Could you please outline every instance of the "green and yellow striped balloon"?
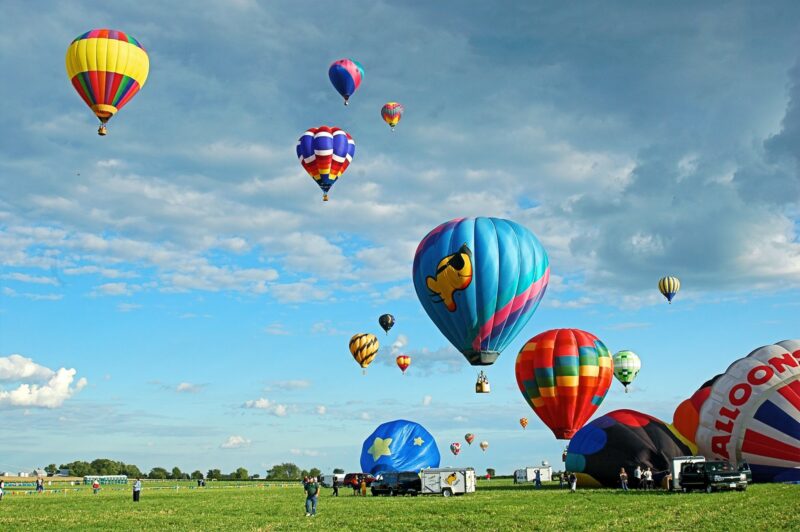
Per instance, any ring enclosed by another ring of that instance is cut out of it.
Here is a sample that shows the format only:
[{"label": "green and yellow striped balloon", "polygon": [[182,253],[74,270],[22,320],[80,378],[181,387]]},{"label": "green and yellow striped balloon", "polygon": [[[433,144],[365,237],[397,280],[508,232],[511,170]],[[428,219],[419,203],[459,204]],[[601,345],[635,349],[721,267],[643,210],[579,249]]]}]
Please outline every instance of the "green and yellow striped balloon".
[{"label": "green and yellow striped balloon", "polygon": [[364,370],[364,374],[366,374],[366,369],[376,356],[379,349],[379,343],[376,335],[365,333],[358,333],[352,337],[349,343],[349,348],[352,355],[355,360]]}]

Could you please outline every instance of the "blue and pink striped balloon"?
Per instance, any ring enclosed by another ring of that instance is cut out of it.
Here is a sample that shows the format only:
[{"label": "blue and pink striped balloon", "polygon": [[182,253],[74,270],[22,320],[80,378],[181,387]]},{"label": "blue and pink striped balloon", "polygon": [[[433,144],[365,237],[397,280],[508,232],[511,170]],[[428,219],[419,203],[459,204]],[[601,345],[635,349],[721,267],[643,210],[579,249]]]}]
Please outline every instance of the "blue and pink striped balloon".
[{"label": "blue and pink striped balloon", "polygon": [[442,224],[430,232],[418,246],[413,265],[413,282],[422,306],[439,329],[472,365],[490,365],[530,320],[546,290],[550,272],[547,253],[534,234],[526,228],[512,221],[496,218],[479,217],[455,219]]},{"label": "blue and pink striped balloon", "polygon": [[364,75],[364,69],[358,62],[348,59],[340,59],[332,64],[329,69],[329,78],[334,87],[344,99],[344,104],[347,105],[350,97],[359,87]]}]

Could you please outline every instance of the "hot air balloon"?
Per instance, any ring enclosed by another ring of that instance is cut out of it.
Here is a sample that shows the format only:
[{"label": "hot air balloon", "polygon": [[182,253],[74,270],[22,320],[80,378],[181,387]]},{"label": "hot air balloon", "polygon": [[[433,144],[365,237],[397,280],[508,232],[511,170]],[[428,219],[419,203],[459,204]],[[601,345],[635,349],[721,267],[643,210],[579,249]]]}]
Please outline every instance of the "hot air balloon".
[{"label": "hot air balloon", "polygon": [[522,418],[520,418],[519,422],[523,429],[527,429],[526,428],[528,424],[528,419],[524,417]]},{"label": "hot air balloon", "polygon": [[348,168],[353,158],[355,151],[355,144],[351,136],[347,132],[337,127],[321,126],[317,128],[310,128],[299,138],[296,148],[296,153],[302,166],[323,191],[323,201],[328,201],[328,191]]},{"label": "hot air balloon", "polygon": [[401,419],[381,424],[364,442],[360,459],[361,471],[375,475],[382,472],[403,471],[411,471],[418,472],[423,469],[440,466],[440,454],[435,439],[424,427],[417,423]]},{"label": "hot air balloon", "polygon": [[140,43],[132,37],[120,31],[107,29],[93,29],[77,37],[69,46],[66,55],[66,68],[68,76],[77,92],[102,123],[97,131],[100,136],[107,134],[106,122],[133,98],[146,82],[149,71],[149,57]]},{"label": "hot air balloon", "polygon": [[458,455],[460,452],[461,448],[461,444],[458,442],[454,442],[450,444],[450,449],[453,455]]},{"label": "hot air balloon", "polygon": [[658,285],[660,291],[663,296],[667,299],[670,304],[675,295],[677,294],[680,289],[680,280],[676,277],[668,276],[660,279]]},{"label": "hot air balloon", "polygon": [[349,348],[352,355],[355,360],[363,369],[363,374],[366,374],[366,369],[376,356],[379,349],[379,344],[378,340],[374,335],[366,333],[360,333],[353,336],[349,343]]},{"label": "hot air balloon", "polygon": [[457,218],[436,227],[421,241],[416,251],[413,266],[413,277],[416,293],[424,309],[439,329],[472,365],[490,365],[516,336],[532,316],[545,292],[550,272],[547,253],[532,232],[515,222],[497,218]]},{"label": "hot air balloon", "polygon": [[624,385],[625,392],[628,393],[627,386],[633,382],[641,368],[641,362],[638,356],[632,351],[628,350],[624,350],[616,353],[613,357],[614,376]]},{"label": "hot air balloon", "polygon": [[484,452],[488,449],[489,445],[488,441],[483,441],[480,443],[480,447]]},{"label": "hot air balloon", "polygon": [[764,482],[800,481],[800,340],[786,340],[775,344],[762,347],[735,362],[710,385],[707,398],[701,403],[694,440],[701,455],[728,460],[737,465],[746,462],[750,467],[755,481]]},{"label": "hot air balloon", "polygon": [[404,107],[400,103],[394,102],[389,102],[384,105],[381,110],[381,116],[386,123],[390,125],[392,132],[400,120],[404,111]]},{"label": "hot air balloon", "polygon": [[358,62],[348,59],[341,59],[331,64],[329,71],[329,78],[334,87],[344,99],[344,104],[348,106],[350,97],[360,85],[364,75],[364,69]]},{"label": "hot air balloon", "polygon": [[579,485],[590,487],[619,487],[619,478],[620,468],[624,467],[630,477],[637,465],[651,468],[654,473],[654,479],[659,482],[669,470],[671,461],[674,457],[692,455],[693,449],[668,425],[654,417],[632,410],[617,410],[596,419],[587,424],[576,433],[569,443],[565,466],[566,470],[577,473]]},{"label": "hot air balloon", "polygon": [[383,330],[387,333],[391,330],[395,323],[395,318],[390,314],[384,314],[379,317],[379,324]]},{"label": "hot air balloon", "polygon": [[411,362],[411,357],[406,355],[401,355],[396,357],[396,364],[401,370],[404,376],[406,369],[410,366]]},{"label": "hot air balloon", "polygon": [[516,377],[520,391],[533,410],[552,431],[558,439],[570,439],[595,411],[602,402],[609,388],[613,373],[611,357],[605,345],[595,335],[576,329],[557,329],[544,332],[532,338],[523,346],[516,360]]},{"label": "hot air balloon", "polygon": [[467,433],[465,436],[465,440],[470,446],[472,442],[473,442],[475,438],[474,434],[470,433]]}]

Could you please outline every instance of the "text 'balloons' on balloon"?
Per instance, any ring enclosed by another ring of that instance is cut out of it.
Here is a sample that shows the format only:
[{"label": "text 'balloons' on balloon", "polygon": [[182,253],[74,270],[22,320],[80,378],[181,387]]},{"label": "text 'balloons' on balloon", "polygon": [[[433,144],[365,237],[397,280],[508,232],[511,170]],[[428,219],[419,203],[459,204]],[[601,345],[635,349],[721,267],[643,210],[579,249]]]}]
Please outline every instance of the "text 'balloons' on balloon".
[{"label": "text 'balloons' on balloon", "polygon": [[475,438],[474,434],[470,433],[467,433],[465,436],[465,441],[469,444],[467,445],[471,445]]},{"label": "text 'balloons' on balloon", "polygon": [[440,466],[440,454],[436,443],[432,435],[423,427],[417,423],[401,419],[381,424],[363,443],[360,461],[362,471],[373,475],[384,472],[401,471],[411,471],[418,472],[422,469]]},{"label": "text 'balloons' on balloon", "polygon": [[570,439],[598,408],[608,392],[613,373],[611,356],[605,345],[593,334],[577,329],[556,329],[543,332],[529,340],[518,354],[515,371],[519,389],[532,409],[551,430],[558,439]]},{"label": "text 'balloons' on balloon", "polygon": [[411,357],[407,355],[400,355],[396,357],[396,363],[401,370],[404,375],[406,370],[410,365],[411,363]]},{"label": "text 'balloons' on balloon", "polygon": [[619,487],[620,468],[624,468],[630,479],[633,477],[633,470],[638,466],[651,468],[657,481],[661,479],[669,470],[671,461],[674,457],[691,455],[693,450],[666,424],[654,417],[632,410],[617,410],[593,420],[578,431],[570,441],[567,452],[565,468],[578,476],[580,485],[591,487],[601,486],[612,487]]},{"label": "text 'balloons' on balloon", "polygon": [[461,448],[461,444],[458,442],[454,442],[450,444],[450,449],[453,455],[458,455],[460,452]]},{"label": "text 'balloons' on balloon", "polygon": [[663,296],[667,299],[670,304],[675,295],[677,294],[680,289],[681,285],[680,281],[677,277],[671,276],[666,276],[668,277],[663,277],[659,280],[658,285],[659,290]]},{"label": "text 'balloons' on balloon", "polygon": [[517,335],[533,315],[547,287],[550,271],[547,253],[533,233],[526,228],[512,221],[496,218],[459,218],[441,224],[425,236],[417,248],[413,265],[413,280],[417,295],[425,311],[442,333],[467,359],[471,365],[491,365],[503,350]]},{"label": "text 'balloons' on balloon", "polygon": [[489,445],[488,441],[482,441],[481,440],[480,445],[481,450],[485,452],[489,447]]},{"label": "text 'balloons' on balloon", "polygon": [[349,99],[360,85],[364,75],[364,69],[359,63],[350,59],[341,59],[331,64],[329,68],[329,79],[334,87],[344,99],[344,104],[348,105]]},{"label": "text 'balloons' on balloon", "polygon": [[629,350],[623,350],[616,353],[612,358],[613,362],[614,375],[624,387],[626,394],[628,391],[627,386],[633,382],[641,368],[641,361],[637,354]]},{"label": "text 'balloons' on balloon", "polygon": [[355,142],[347,132],[337,127],[331,127],[323,125],[316,128],[310,128],[299,138],[296,148],[296,154],[301,165],[314,180],[323,192],[323,201],[328,201],[328,191],[347,170],[355,154]]},{"label": "text 'balloons' on balloon", "polygon": [[93,29],[77,37],[69,46],[66,55],[66,70],[74,88],[102,123],[97,134],[105,135],[107,121],[133,98],[144,85],[149,74],[149,57],[141,44],[131,36],[117,30],[105,29]]},{"label": "text 'balloons' on balloon", "polygon": [[747,462],[756,481],[769,482],[800,481],[800,340],[795,339],[761,347],[734,362],[710,385],[707,397],[700,406],[695,439],[699,452],[705,456],[728,460],[738,465]]},{"label": "text 'balloons' on balloon", "polygon": [[351,337],[349,344],[349,349],[354,359],[364,370],[364,374],[366,374],[366,367],[373,361],[379,350],[379,341],[374,335],[367,333],[358,333]]},{"label": "text 'balloons' on balloon", "polygon": [[391,330],[395,323],[395,319],[393,315],[389,314],[384,314],[379,317],[378,323],[381,327],[387,334]]},{"label": "text 'balloons' on balloon", "polygon": [[404,111],[404,107],[400,103],[394,102],[388,102],[381,108],[381,115],[384,121],[390,126],[393,132],[400,120]]}]

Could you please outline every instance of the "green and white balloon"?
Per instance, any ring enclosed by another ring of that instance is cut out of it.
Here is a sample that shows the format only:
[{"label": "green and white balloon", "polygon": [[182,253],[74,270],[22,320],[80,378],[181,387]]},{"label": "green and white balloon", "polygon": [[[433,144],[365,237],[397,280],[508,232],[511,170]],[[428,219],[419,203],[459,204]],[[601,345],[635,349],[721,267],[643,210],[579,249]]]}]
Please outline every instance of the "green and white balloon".
[{"label": "green and white balloon", "polygon": [[641,368],[641,362],[639,357],[632,351],[628,350],[624,350],[616,353],[613,357],[614,376],[624,385],[626,394],[628,392],[627,387],[634,380]]}]

